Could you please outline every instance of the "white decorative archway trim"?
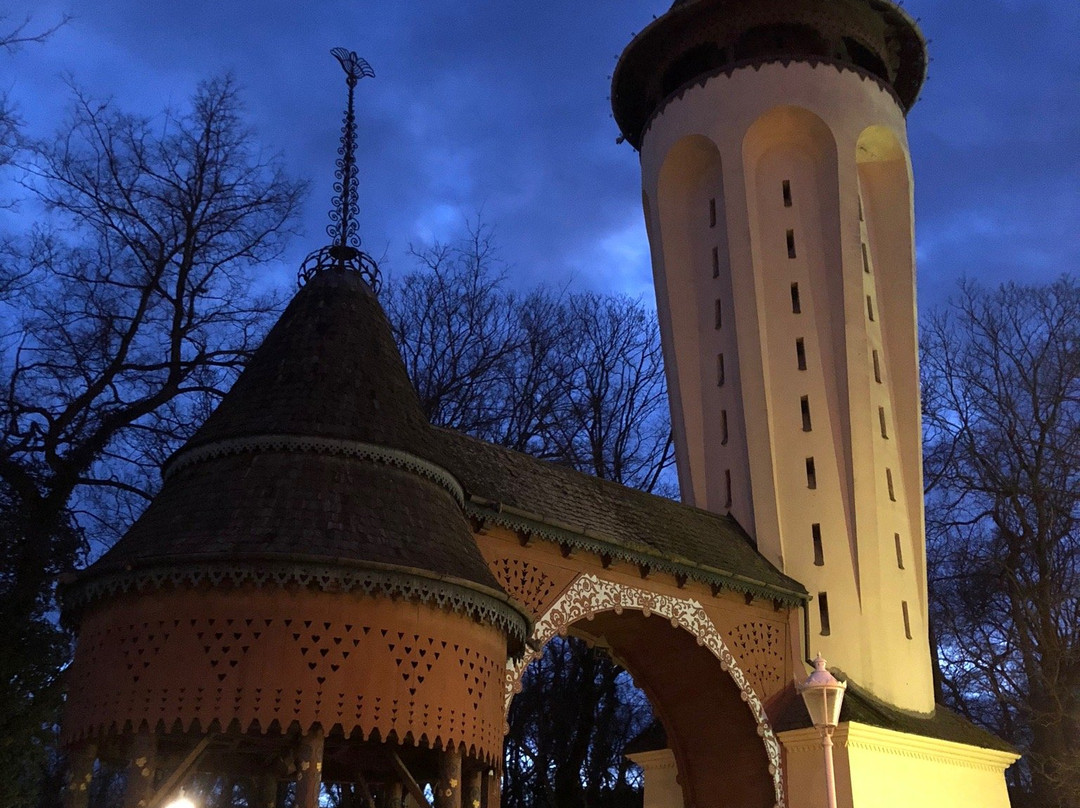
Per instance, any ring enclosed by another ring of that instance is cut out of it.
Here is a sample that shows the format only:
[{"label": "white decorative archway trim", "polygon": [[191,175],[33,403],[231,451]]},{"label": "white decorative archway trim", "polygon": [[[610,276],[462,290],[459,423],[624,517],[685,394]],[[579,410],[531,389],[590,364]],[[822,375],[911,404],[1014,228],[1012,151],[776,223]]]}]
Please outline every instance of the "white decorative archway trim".
[{"label": "white decorative archway trim", "polygon": [[513,695],[520,691],[522,674],[530,663],[541,656],[543,646],[557,634],[565,634],[570,625],[581,619],[591,620],[597,613],[611,611],[619,614],[625,609],[640,611],[647,617],[653,614],[667,618],[673,627],[684,629],[693,635],[698,645],[705,647],[718,659],[722,670],[728,673],[739,689],[741,699],[748,705],[757,725],[757,732],[764,745],[773,782],[776,808],[786,808],[784,792],[780,745],[759,698],[700,602],[692,599],[681,599],[601,579],[591,574],[581,574],[536,622],[529,644],[530,648],[520,660],[507,662],[505,704],[508,712]]}]

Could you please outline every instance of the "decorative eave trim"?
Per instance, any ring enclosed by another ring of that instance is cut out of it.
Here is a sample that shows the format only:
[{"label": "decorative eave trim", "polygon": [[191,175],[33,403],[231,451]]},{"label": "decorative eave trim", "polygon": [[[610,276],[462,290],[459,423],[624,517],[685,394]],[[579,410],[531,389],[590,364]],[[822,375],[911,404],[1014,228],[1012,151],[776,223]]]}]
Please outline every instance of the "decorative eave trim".
[{"label": "decorative eave trim", "polygon": [[632,145],[639,149],[654,122],[673,101],[682,99],[687,91],[699,87],[703,87],[709,80],[720,76],[729,77],[737,71],[749,68],[757,71],[765,65],[780,64],[786,68],[793,63],[808,64],[813,68],[820,66],[834,67],[838,72],[848,71],[854,73],[864,80],[870,80],[890,95],[900,108],[906,114],[909,108],[905,105],[891,84],[867,70],[852,63],[820,56],[796,56],[792,55],[748,59],[734,62],[701,74],[677,88],[659,102],[643,123],[635,141],[631,140]]},{"label": "decorative eave trim", "polygon": [[545,522],[539,517],[510,512],[497,506],[483,505],[470,498],[464,505],[466,515],[517,532],[526,533],[533,537],[634,564],[647,566],[657,572],[662,572],[739,593],[776,601],[792,607],[803,607],[809,600],[809,594],[771,585],[737,573],[680,562],[645,550],[636,550],[603,538],[593,537]]},{"label": "decorative eave trim", "polygon": [[440,466],[403,450],[358,441],[321,437],[312,437],[282,434],[267,434],[216,441],[189,449],[182,449],[166,461],[162,467],[162,478],[167,480],[184,469],[208,460],[236,454],[264,452],[285,452],[308,453],[373,461],[400,468],[430,480],[449,492],[462,507],[465,501],[463,488],[452,474]]},{"label": "decorative eave trim", "polygon": [[519,648],[531,631],[531,621],[502,594],[481,586],[416,570],[372,564],[366,566],[278,559],[243,558],[225,564],[220,560],[177,560],[174,564],[157,560],[153,566],[86,575],[62,586],[62,605],[65,619],[77,618],[77,613],[94,603],[127,594],[185,588],[291,587],[345,594],[349,593],[408,600],[466,615],[482,623],[493,625],[511,637]]}]

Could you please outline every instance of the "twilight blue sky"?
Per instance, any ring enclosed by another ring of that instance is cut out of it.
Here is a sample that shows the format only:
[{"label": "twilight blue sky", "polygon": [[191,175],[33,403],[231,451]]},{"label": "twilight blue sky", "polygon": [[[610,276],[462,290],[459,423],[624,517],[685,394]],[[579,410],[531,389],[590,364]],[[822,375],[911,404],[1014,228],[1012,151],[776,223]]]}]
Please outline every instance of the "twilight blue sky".
[{"label": "twilight blue sky", "polygon": [[[390,272],[408,270],[407,247],[459,234],[464,218],[478,213],[494,228],[516,285],[573,281],[574,287],[652,295],[635,151],[614,141],[618,132],[607,105],[608,79],[621,48],[670,0],[547,0],[533,4],[508,0],[262,0],[7,0],[9,24],[31,15],[43,25],[67,11],[75,18],[44,45],[0,56],[0,86],[17,102],[31,132],[51,133],[67,102],[66,74],[94,97],[112,96],[128,110],[152,113],[186,98],[200,78],[230,70],[239,78],[252,122],[266,146],[283,153],[293,172],[314,182],[298,238],[277,273],[288,284],[305,252],[322,244],[344,90],[343,73],[327,51],[338,44],[359,51],[378,75],[359,84],[362,231],[367,251],[384,258]],[[1080,267],[1080,1],[1061,0],[906,0],[931,42],[930,78],[908,121],[915,171],[920,300],[923,306],[943,300],[962,275],[991,281],[1048,279]]]}]

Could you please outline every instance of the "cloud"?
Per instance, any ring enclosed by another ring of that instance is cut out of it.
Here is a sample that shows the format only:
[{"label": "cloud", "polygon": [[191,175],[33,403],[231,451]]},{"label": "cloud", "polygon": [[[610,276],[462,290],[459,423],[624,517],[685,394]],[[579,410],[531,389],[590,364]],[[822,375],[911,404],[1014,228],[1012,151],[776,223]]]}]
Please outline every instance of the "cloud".
[{"label": "cloud", "polygon": [[[617,133],[606,98],[615,57],[632,36],[669,5],[665,0],[629,0],[617,4],[560,0],[525,5],[496,0],[262,2],[82,0],[73,9],[77,18],[45,44],[2,59],[13,68],[8,85],[35,132],[54,129],[67,94],[60,77],[67,72],[95,96],[113,95],[127,108],[149,112],[186,97],[205,76],[230,70],[239,78],[252,122],[269,148],[282,151],[295,173],[314,180],[302,230],[287,260],[297,262],[323,240],[344,94],[343,76],[328,51],[339,44],[356,50],[374,66],[377,77],[358,86],[361,231],[369,250],[403,268],[408,243],[445,236],[455,223],[480,211],[498,233],[501,249],[521,287],[573,277],[579,287],[638,292],[650,283],[636,157],[630,146],[614,144]],[[921,301],[928,305],[950,292],[957,277],[982,273],[991,278],[1050,277],[1078,265],[1077,213],[1080,209],[1080,119],[1074,107],[1080,90],[1080,18],[1069,4],[1046,0],[986,2],[975,15],[965,4],[910,0],[907,5],[932,40],[930,82],[908,118],[916,181]],[[57,0],[17,0],[9,14],[51,20],[69,8]]]}]

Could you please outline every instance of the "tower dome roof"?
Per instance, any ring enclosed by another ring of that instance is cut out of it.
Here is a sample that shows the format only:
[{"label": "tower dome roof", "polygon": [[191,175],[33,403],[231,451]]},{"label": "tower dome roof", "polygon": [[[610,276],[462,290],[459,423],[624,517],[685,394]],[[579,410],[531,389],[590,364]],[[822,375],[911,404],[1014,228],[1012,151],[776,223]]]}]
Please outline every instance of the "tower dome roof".
[{"label": "tower dome roof", "polygon": [[638,148],[650,120],[674,94],[693,82],[715,74],[770,61],[801,60],[830,63],[856,70],[878,81],[892,93],[905,112],[914,104],[926,76],[927,59],[926,44],[915,21],[892,0],[674,0],[670,10],[653,22],[627,45],[613,74],[611,98],[615,118],[625,138]]},{"label": "tower dome roof", "polygon": [[368,284],[357,273],[328,269],[315,274],[296,295],[216,410],[186,445],[164,464],[164,487],[124,537],[83,573],[71,588],[77,592],[105,581],[115,591],[117,579],[151,571],[155,580],[220,575],[222,566],[236,579],[312,582],[322,575],[335,586],[380,588],[393,594],[432,595],[444,602],[447,586],[478,609],[520,636],[525,624],[508,600],[481,556],[461,507],[463,494],[455,478],[433,461],[433,431],[423,414],[382,309]]}]

